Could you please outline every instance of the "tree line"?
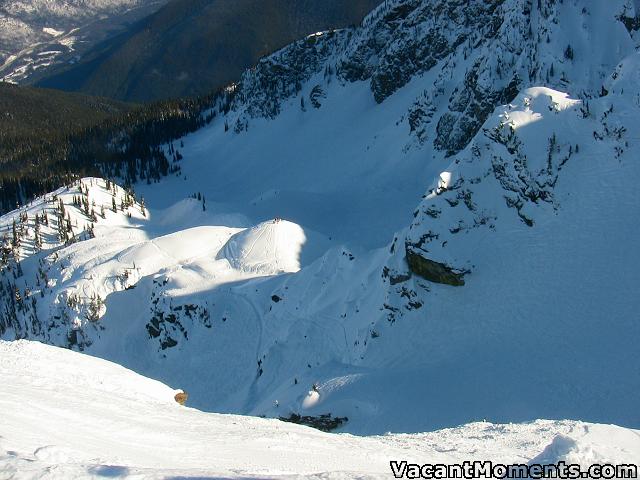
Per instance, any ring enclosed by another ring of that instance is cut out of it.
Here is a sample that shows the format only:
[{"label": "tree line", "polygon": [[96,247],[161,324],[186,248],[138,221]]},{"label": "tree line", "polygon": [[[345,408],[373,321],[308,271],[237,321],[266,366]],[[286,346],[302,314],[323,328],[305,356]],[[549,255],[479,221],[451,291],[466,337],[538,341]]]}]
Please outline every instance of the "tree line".
[{"label": "tree line", "polygon": [[83,176],[99,176],[116,180],[128,186],[140,181],[155,182],[167,175],[180,172],[181,152],[172,142],[207,125],[218,114],[229,110],[233,92],[228,89],[195,98],[171,100],[142,105],[98,121],[70,129],[53,125],[49,128],[31,128],[22,121],[13,131],[19,130],[20,134],[5,135],[0,146],[0,215],[25,204],[34,198],[68,184]]}]

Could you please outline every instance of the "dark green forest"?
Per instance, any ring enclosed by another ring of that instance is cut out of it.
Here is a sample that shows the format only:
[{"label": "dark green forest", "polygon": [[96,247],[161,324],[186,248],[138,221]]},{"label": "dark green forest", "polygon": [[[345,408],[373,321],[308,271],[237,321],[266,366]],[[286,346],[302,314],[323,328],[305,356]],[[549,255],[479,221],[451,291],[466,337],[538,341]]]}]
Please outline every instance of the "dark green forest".
[{"label": "dark green forest", "polygon": [[212,94],[189,99],[170,100],[141,105],[128,104],[84,95],[0,83],[0,213],[6,213],[38,196],[68,184],[81,176],[102,176],[129,185],[141,181],[154,182],[167,175],[180,172],[180,146],[174,146],[173,141],[200,128],[211,121],[219,111],[228,108],[230,98],[222,90]]}]

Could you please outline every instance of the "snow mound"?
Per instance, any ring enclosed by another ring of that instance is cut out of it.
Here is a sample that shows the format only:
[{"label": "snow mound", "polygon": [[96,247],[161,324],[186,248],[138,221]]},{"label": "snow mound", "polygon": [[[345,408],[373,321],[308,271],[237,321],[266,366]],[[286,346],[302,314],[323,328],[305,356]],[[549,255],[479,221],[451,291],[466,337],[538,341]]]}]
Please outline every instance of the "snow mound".
[{"label": "snow mound", "polygon": [[310,390],[307,394],[302,403],[302,408],[304,409],[308,409],[313,407],[318,404],[320,400],[320,396],[318,392],[314,390]]},{"label": "snow mound", "polygon": [[556,464],[562,461],[568,464],[578,464],[585,469],[591,464],[602,463],[623,464],[633,458],[637,463],[637,454],[628,455],[640,446],[640,440],[637,435],[637,431],[624,429],[610,429],[600,424],[583,424],[573,426],[570,431],[565,434],[557,434],[546,448],[537,456],[529,461],[530,464]]},{"label": "snow mound", "polygon": [[259,224],[249,229],[244,230],[230,238],[219,254],[217,259],[227,259],[234,268],[245,271],[267,275],[271,275],[286,272],[298,272],[301,267],[301,253],[307,241],[307,237],[301,226],[291,222],[277,219]]}]

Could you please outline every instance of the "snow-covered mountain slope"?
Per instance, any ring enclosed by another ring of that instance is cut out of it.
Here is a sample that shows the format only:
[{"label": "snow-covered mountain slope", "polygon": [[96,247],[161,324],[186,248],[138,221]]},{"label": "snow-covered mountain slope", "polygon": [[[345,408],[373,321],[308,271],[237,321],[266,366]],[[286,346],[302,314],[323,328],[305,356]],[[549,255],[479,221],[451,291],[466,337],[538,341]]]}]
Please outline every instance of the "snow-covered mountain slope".
[{"label": "snow-covered mountain slope", "polygon": [[[541,1],[459,2],[400,0],[386,2],[355,29],[313,35],[261,61],[214,106],[218,117],[207,127],[181,140],[181,175],[138,188],[149,210],[144,218],[138,205],[110,214],[109,190],[102,181],[84,180],[83,190],[106,205],[106,219],[96,218],[93,239],[60,248],[54,242],[33,256],[27,239],[20,251],[22,277],[15,266],[5,269],[1,326],[3,339],[28,338],[80,349],[190,392],[191,406],[215,411],[273,416],[327,414],[350,419],[340,428],[353,433],[414,432],[484,419],[497,422],[569,418],[639,427],[640,377],[638,303],[638,180],[639,64],[634,2]],[[22,215],[32,232],[39,202],[2,219],[10,240],[13,218]],[[84,224],[88,214],[68,208]],[[65,193],[68,204],[78,190]]]},{"label": "snow-covered mountain slope", "polygon": [[38,71],[59,63],[72,63],[78,59],[80,54],[89,47],[121,31],[130,24],[159,8],[168,0],[6,0],[0,4],[0,79],[16,83],[38,75]]},{"label": "snow-covered mountain slope", "polygon": [[368,438],[327,434],[309,428],[273,420],[213,414],[179,406],[174,400],[175,391],[161,383],[148,379],[109,362],[49,346],[23,341],[9,343],[0,341],[0,381],[7,387],[0,398],[2,421],[0,425],[0,475],[4,478],[133,478],[158,479],[163,478],[390,478],[390,460],[448,464],[473,460],[515,463],[564,461],[581,464],[585,469],[595,462],[626,464],[640,462],[640,436],[638,431],[618,427],[574,422],[539,421],[527,424],[496,425],[483,422],[421,435],[389,435]]}]

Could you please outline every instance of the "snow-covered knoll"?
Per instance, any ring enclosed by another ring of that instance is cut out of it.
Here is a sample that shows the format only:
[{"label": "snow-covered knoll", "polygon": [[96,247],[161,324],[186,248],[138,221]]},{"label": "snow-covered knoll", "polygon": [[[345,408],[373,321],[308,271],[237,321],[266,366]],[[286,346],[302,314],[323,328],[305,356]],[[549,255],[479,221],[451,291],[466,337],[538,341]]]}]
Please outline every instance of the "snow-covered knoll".
[{"label": "snow-covered knoll", "polygon": [[[327,414],[350,419],[340,428],[351,433],[418,432],[487,419],[496,423],[565,418],[640,427],[639,284],[639,182],[640,71],[634,2],[546,1],[463,2],[390,0],[371,14],[360,28],[316,34],[265,58],[215,104],[217,116],[207,127],[180,140],[181,174],[136,189],[147,204],[119,207],[124,193],[97,180],[84,179],[82,202],[107,203],[105,218],[97,215],[93,238],[66,246],[55,242],[55,230],[40,229],[54,238],[39,254],[33,251],[35,213],[42,201],[2,218],[1,225],[11,243],[12,219],[22,217],[19,247],[10,248],[0,281],[0,335],[5,339],[28,338],[85,351],[190,392],[189,405],[212,412],[275,416]],[[75,233],[88,222],[86,213],[71,206],[78,185],[63,194]],[[115,195],[117,212],[108,211]]]},{"label": "snow-covered knoll", "polygon": [[[236,269],[265,274],[272,275],[284,272],[296,272],[300,270],[303,257],[303,251],[315,250],[315,258],[324,253],[320,248],[328,246],[329,242],[315,234],[312,240],[307,239],[307,234],[299,225],[279,218],[275,218],[239,233],[230,238],[218,255],[218,258],[224,258]],[[304,256],[313,255],[313,253],[308,253]],[[313,246],[308,245],[313,242]]]},{"label": "snow-covered knoll", "polygon": [[586,467],[595,462],[640,463],[640,432],[617,427],[565,421],[502,425],[476,423],[452,429],[417,435],[388,435],[368,438],[323,433],[313,429],[273,420],[206,413],[180,406],[175,402],[173,389],[106,361],[66,350],[27,341],[0,342],[0,383],[4,386],[0,401],[0,478],[20,479],[119,478],[165,479],[170,478],[391,478],[389,460],[404,460],[422,463],[451,463],[476,460],[512,463],[568,461]]}]

